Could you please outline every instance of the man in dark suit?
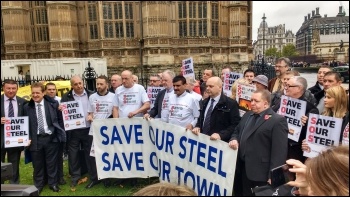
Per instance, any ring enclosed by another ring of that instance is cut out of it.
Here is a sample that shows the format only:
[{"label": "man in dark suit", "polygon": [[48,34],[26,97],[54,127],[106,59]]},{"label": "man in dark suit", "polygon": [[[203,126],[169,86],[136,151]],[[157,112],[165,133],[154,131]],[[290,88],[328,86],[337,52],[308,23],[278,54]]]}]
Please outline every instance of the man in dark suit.
[{"label": "man in dark suit", "polygon": [[23,116],[23,106],[27,101],[17,96],[18,85],[16,81],[12,80],[5,80],[3,85],[3,89],[4,93],[1,97],[1,162],[5,162],[5,157],[7,153],[7,161],[12,164],[13,172],[13,176],[9,183],[14,184],[19,184],[20,180],[19,175],[19,165],[21,152],[23,149],[23,147],[19,147],[5,148],[4,145],[4,125],[7,117],[18,117]]},{"label": "man in dark suit", "polygon": [[[88,120],[86,123],[86,127],[67,131],[68,141],[67,140],[68,152],[68,157],[69,169],[71,177],[71,188],[75,189],[76,185],[78,185],[78,182],[82,175],[81,170],[84,168],[81,166],[86,166],[91,175],[91,171],[89,159],[91,144],[89,136],[90,123]],[[71,87],[73,88],[62,96],[61,103],[71,101],[80,100],[82,104],[84,112],[84,117],[87,118],[88,114],[87,110],[89,105],[89,98],[92,92],[84,88],[84,84],[80,76],[76,75],[70,79]],[[80,163],[80,158],[79,151],[81,146],[84,151],[85,163]],[[91,187],[100,182],[92,182],[87,186]]]},{"label": "man in dark suit", "polygon": [[43,84],[38,82],[31,85],[31,93],[32,97],[28,104],[24,105],[24,114],[29,116],[29,137],[31,141],[29,147],[30,152],[32,157],[34,185],[38,188],[39,192],[41,192],[45,184],[44,179],[44,170],[45,172],[44,162],[45,160],[49,188],[55,192],[59,192],[57,176],[58,170],[58,160],[59,144],[66,141],[66,136],[63,125],[63,120],[61,111],[59,110],[57,101],[46,95],[45,94],[45,88]]},{"label": "man in dark suit", "polygon": [[252,110],[244,114],[239,124],[236,128],[230,139],[229,146],[235,150],[239,147],[237,160],[234,191],[235,195],[241,195],[248,196],[253,194],[251,188],[266,185],[270,180],[270,170],[284,164],[287,158],[288,144],[288,127],[286,119],[284,117],[277,114],[270,108],[270,92],[266,90],[256,90],[251,97],[251,106]]},{"label": "man in dark suit", "polygon": [[173,87],[173,78],[175,77],[175,73],[173,71],[167,70],[163,72],[162,77],[162,82],[164,89],[158,93],[158,94],[155,101],[154,106],[149,112],[144,115],[144,118],[162,118],[162,110],[166,110],[168,105],[168,101],[169,95],[170,95],[174,94]]},{"label": "man in dark suit", "polygon": [[200,116],[195,128],[192,130],[194,134],[202,133],[208,135],[214,140],[221,140],[227,142],[230,138],[235,128],[238,124],[240,120],[238,105],[236,101],[222,94],[222,80],[218,77],[212,77],[207,80],[206,84],[207,90],[209,97],[203,100],[203,106],[200,111]]}]

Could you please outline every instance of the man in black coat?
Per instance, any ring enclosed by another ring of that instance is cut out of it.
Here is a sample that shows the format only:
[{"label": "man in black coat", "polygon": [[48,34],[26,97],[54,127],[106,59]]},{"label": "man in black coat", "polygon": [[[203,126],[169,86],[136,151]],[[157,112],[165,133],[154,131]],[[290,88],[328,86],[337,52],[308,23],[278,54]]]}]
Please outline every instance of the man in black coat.
[{"label": "man in black coat", "polygon": [[332,70],[329,66],[321,66],[318,71],[317,76],[317,80],[316,84],[308,89],[313,94],[314,94],[322,90],[323,90],[323,80],[325,73],[326,73]]},{"label": "man in black coat", "polygon": [[211,77],[206,81],[207,91],[209,97],[203,100],[203,106],[200,111],[200,116],[195,128],[192,130],[194,134],[202,133],[210,136],[211,140],[221,140],[227,142],[232,134],[235,128],[238,124],[240,120],[238,105],[236,101],[222,94],[222,80],[218,77]]},{"label": "man in black coat", "polygon": [[[285,88],[286,92],[286,96],[296,99],[302,100],[306,101],[306,107],[305,116],[309,116],[309,113],[318,114],[319,114],[319,112],[315,105],[314,105],[305,99],[304,94],[306,90],[307,86],[307,82],[305,78],[298,76],[294,76],[287,82],[286,83]],[[303,152],[301,148],[302,142],[306,137],[307,127],[307,125],[304,125],[301,130],[301,131],[298,142],[294,141],[295,140],[288,139],[288,159],[295,159],[300,161],[304,163],[306,159],[307,158],[303,156]],[[279,98],[275,103],[271,105],[271,108],[276,112],[279,110],[281,102],[281,98]]]},{"label": "man in black coat", "polygon": [[155,101],[154,106],[149,112],[144,115],[144,118],[150,118],[148,117],[155,118],[162,118],[162,110],[163,110],[167,109],[169,96],[170,95],[174,94],[173,87],[173,78],[175,77],[175,73],[173,71],[167,70],[163,72],[162,77],[162,81],[164,89],[158,93]]},{"label": "man in black coat", "polygon": [[[68,139],[67,143],[68,149],[68,156],[69,170],[71,177],[71,187],[75,188],[82,174],[81,173],[82,165],[87,166],[89,172],[91,172],[89,163],[90,147],[92,138],[89,137],[90,122],[86,121],[86,128],[81,128],[67,131]],[[70,79],[72,89],[66,93],[62,96],[61,103],[71,101],[80,100],[82,104],[84,112],[84,116],[87,120],[88,113],[87,111],[89,104],[89,97],[94,93],[84,88],[84,84],[80,76],[75,75]],[[84,150],[85,164],[80,164],[80,157],[79,152],[81,146]],[[95,182],[94,181],[90,187],[91,187],[99,182]]]},{"label": "man in black coat", "polygon": [[[1,162],[5,162],[5,157],[7,153],[7,161],[12,164],[13,177],[10,181],[11,184],[19,184],[20,180],[19,175],[19,165],[21,153],[24,147],[18,147],[4,148],[4,125],[7,117],[18,117],[23,116],[23,106],[27,101],[17,96],[18,85],[16,81],[12,80],[5,80],[3,85],[3,89],[4,93],[1,97]],[[9,114],[10,101],[12,105],[13,115]]]},{"label": "man in black coat", "polygon": [[265,186],[270,180],[270,170],[284,164],[287,158],[288,144],[287,146],[288,134],[288,128],[286,119],[283,116],[276,114],[270,107],[271,93],[267,90],[256,90],[251,97],[251,106],[252,110],[244,114],[239,124],[232,135],[229,144],[230,147],[235,150],[239,147],[238,152],[234,185],[234,191],[235,195],[240,195],[249,196],[253,195],[251,189],[257,186]]},{"label": "man in black coat", "polygon": [[58,108],[58,102],[45,94],[45,86],[41,83],[38,82],[31,85],[32,98],[29,103],[24,106],[24,114],[29,117],[29,137],[31,141],[29,147],[32,158],[34,184],[38,189],[40,193],[45,184],[44,179],[44,170],[45,172],[44,162],[45,160],[49,187],[55,192],[59,192],[57,176],[58,170],[58,160],[59,144],[66,141],[66,135],[63,126],[63,120],[61,111]]}]

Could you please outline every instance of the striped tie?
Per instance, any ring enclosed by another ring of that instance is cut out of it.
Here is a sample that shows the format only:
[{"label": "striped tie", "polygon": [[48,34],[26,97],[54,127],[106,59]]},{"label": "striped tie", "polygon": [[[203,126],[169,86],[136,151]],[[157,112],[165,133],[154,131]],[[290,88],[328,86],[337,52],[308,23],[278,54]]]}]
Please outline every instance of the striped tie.
[{"label": "striped tie", "polygon": [[14,110],[12,102],[13,99],[9,99],[9,104],[8,113],[8,117],[14,117]]},{"label": "striped tie", "polygon": [[207,112],[203,126],[202,131],[203,129],[203,134],[208,134],[210,130],[210,123],[211,115],[213,108],[213,104],[215,100],[213,99],[211,99],[211,104]]},{"label": "striped tie", "polygon": [[38,107],[38,115],[37,119],[38,123],[38,128],[39,134],[44,134],[45,132],[44,127],[44,123],[42,111],[41,106],[43,105],[39,104],[37,105]]}]

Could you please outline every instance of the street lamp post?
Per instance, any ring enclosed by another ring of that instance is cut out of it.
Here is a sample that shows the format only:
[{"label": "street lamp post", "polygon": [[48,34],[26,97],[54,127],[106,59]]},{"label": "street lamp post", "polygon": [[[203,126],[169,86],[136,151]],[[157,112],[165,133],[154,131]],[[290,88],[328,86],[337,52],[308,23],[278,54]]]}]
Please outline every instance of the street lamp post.
[{"label": "street lamp post", "polygon": [[265,18],[265,13],[264,13],[262,18],[263,20],[263,51],[262,56],[263,54],[262,61],[262,65],[264,65],[264,60],[265,54],[264,56],[265,48],[265,22],[266,16]]}]

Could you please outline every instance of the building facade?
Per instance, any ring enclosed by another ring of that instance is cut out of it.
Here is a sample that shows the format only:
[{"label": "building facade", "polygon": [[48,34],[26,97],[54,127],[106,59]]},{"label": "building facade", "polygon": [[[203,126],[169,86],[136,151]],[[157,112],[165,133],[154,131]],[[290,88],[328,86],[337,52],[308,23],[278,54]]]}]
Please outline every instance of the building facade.
[{"label": "building facade", "polygon": [[195,67],[200,70],[210,66],[218,70],[225,65],[237,66],[249,63],[249,54],[253,53],[252,42],[252,1],[1,1],[1,35],[2,39],[1,50],[1,60],[22,59],[61,58],[83,58],[87,57],[106,58],[110,73],[118,72],[126,67],[133,68],[134,72],[156,73],[161,69],[180,67],[183,59],[193,56]]},{"label": "building facade", "polygon": [[[311,15],[305,16],[304,21],[302,25],[296,34],[296,48],[301,56],[317,56],[319,60],[325,62],[330,61],[337,60],[338,52],[343,52],[345,56],[341,58],[348,62],[349,60],[349,16],[345,16],[345,14],[342,10],[342,6],[339,6],[339,10],[337,16],[333,17],[329,17],[325,14],[323,18],[320,14],[319,9],[320,8],[316,8],[316,13],[314,9]],[[344,48],[340,49],[340,44],[343,40],[343,47]]]},{"label": "building facade", "polygon": [[[286,30],[285,25],[286,24],[281,24],[276,26],[270,27],[269,28],[267,23],[264,19],[260,24],[260,25],[258,29],[258,35],[257,40],[253,43],[254,51],[253,53],[256,60],[257,59],[262,58],[265,53],[267,49],[274,48],[276,48],[278,52],[282,52],[283,47],[287,45],[287,44],[291,44],[295,45],[295,42],[296,38],[292,31],[290,30]],[[273,57],[265,57],[265,60],[269,60],[273,59]]]}]

